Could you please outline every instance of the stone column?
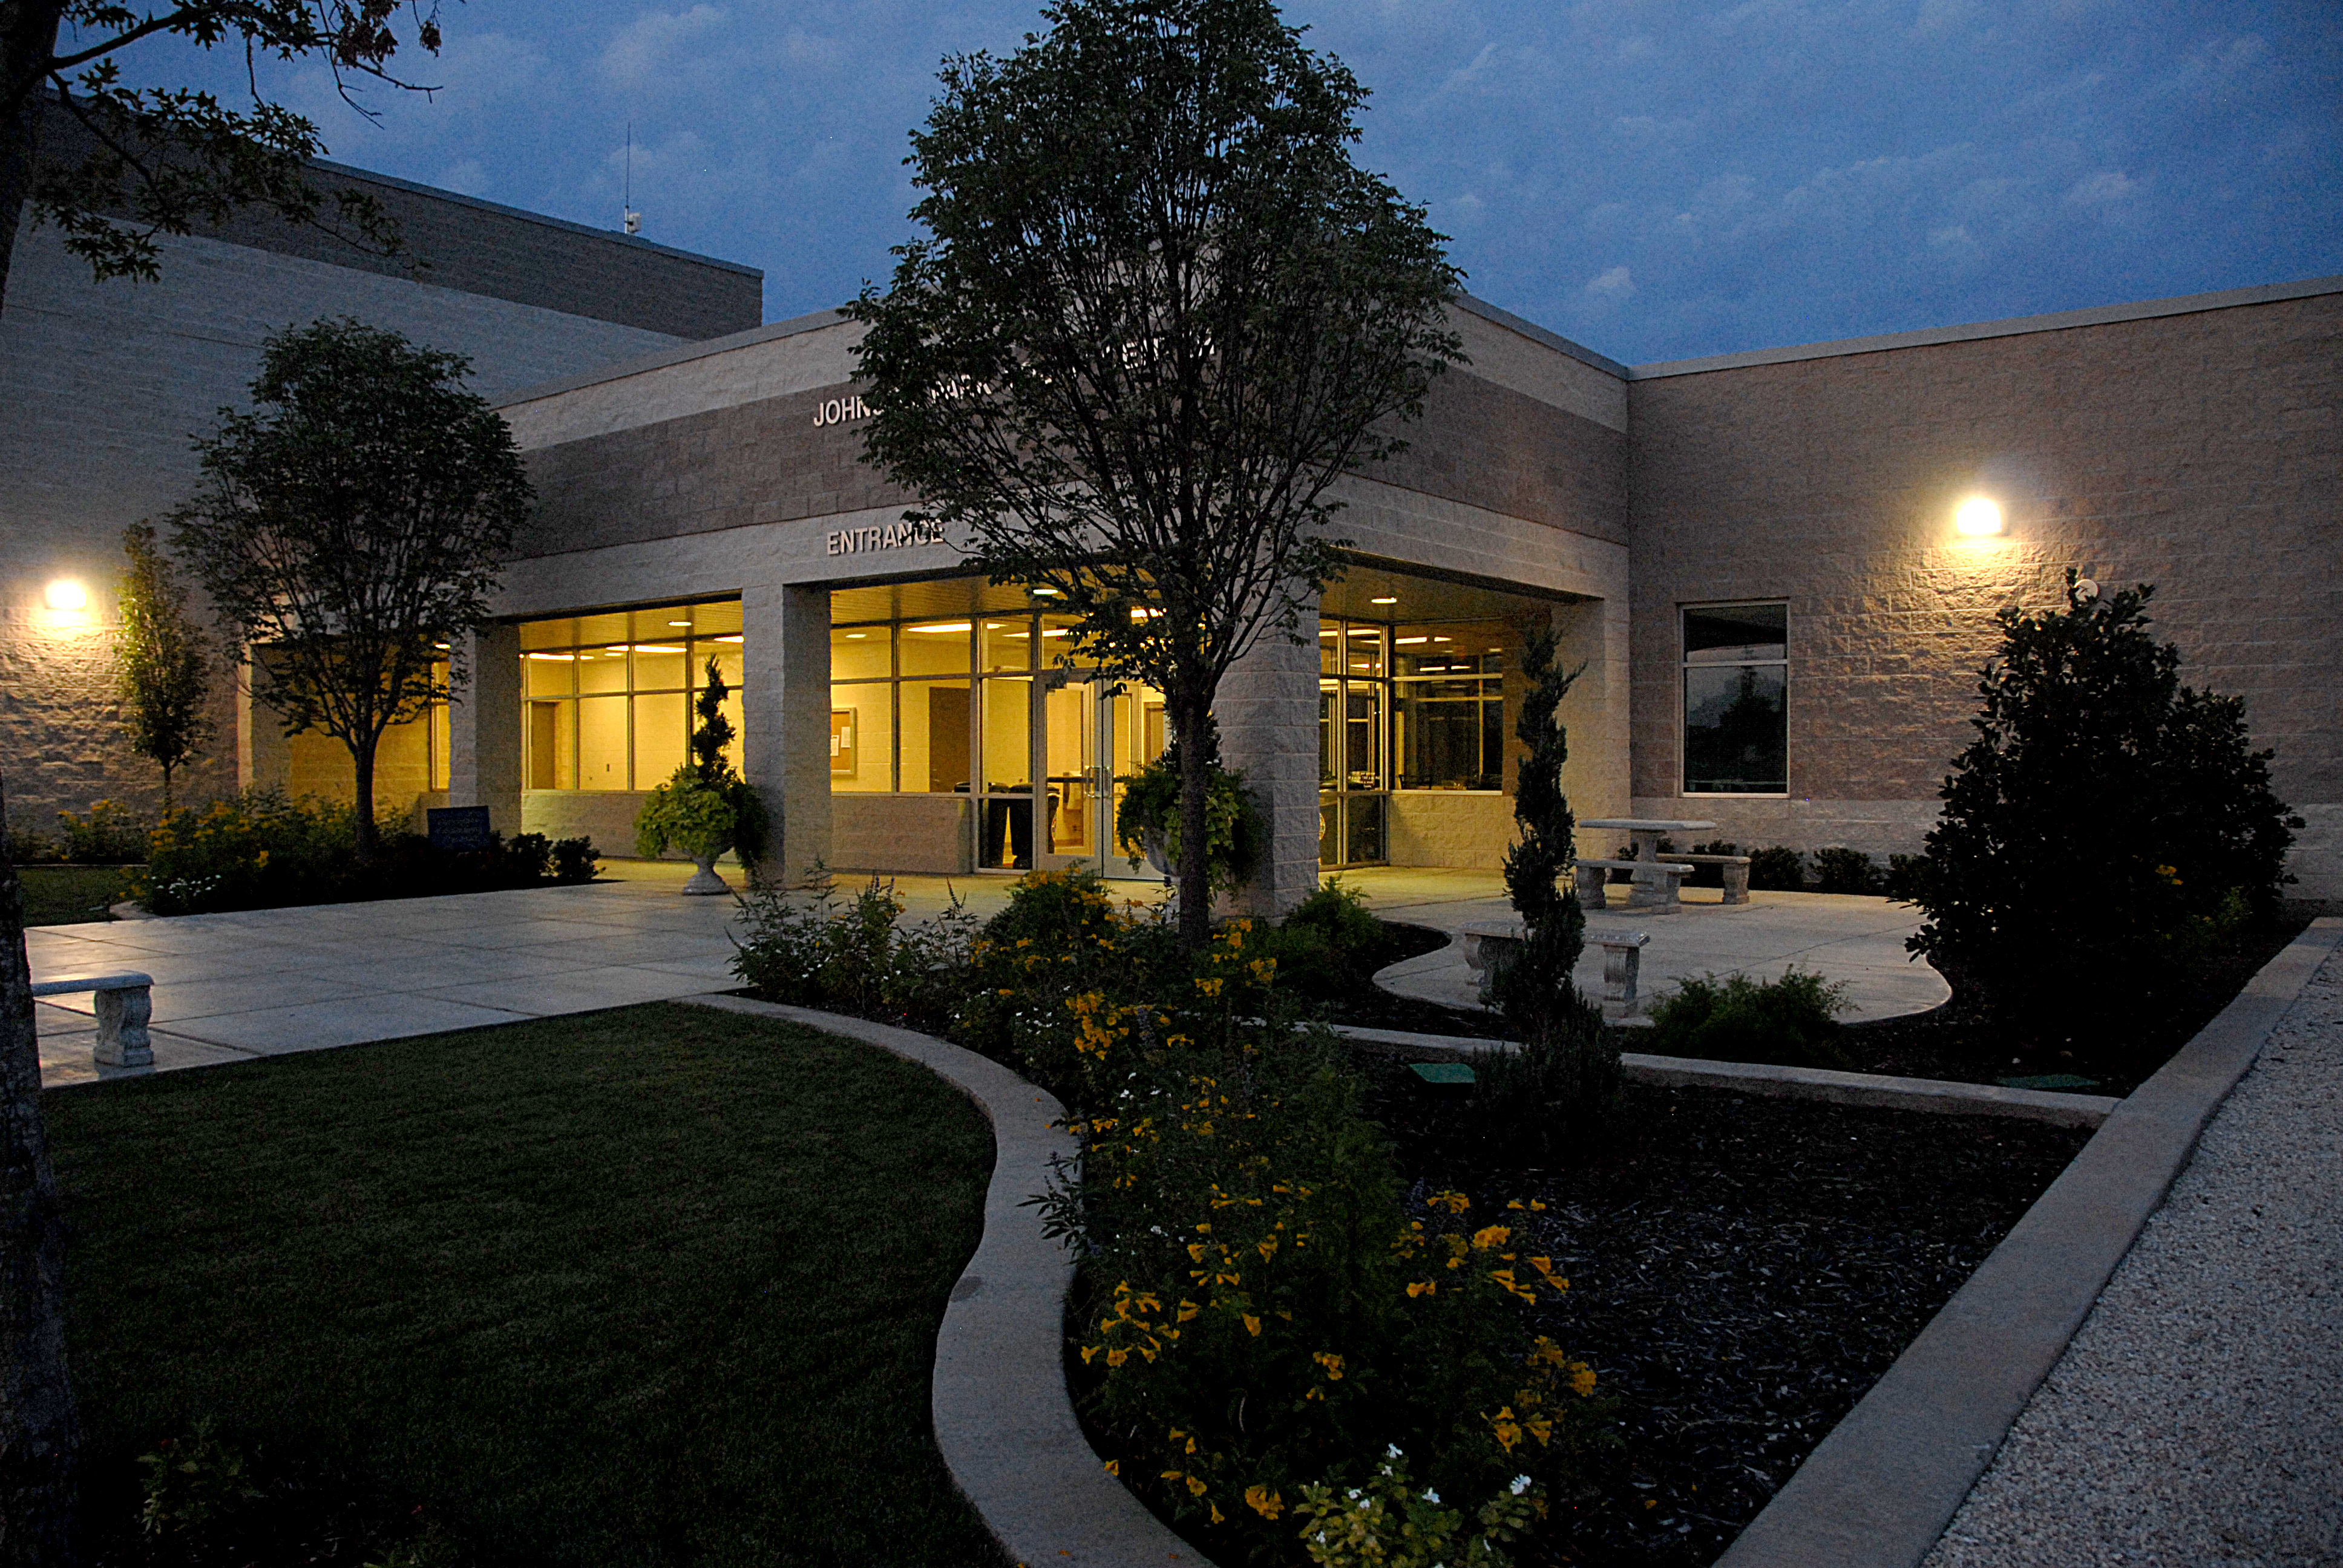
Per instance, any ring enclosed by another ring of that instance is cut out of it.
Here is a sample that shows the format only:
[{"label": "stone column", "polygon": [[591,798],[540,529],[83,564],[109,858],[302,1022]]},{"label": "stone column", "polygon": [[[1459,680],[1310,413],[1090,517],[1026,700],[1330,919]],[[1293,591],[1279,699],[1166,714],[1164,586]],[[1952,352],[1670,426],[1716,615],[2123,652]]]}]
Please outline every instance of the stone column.
[{"label": "stone column", "polygon": [[277,711],[254,696],[249,664],[236,674],[235,699],[236,726],[236,780],[239,790],[285,789],[289,782],[289,742]]},{"label": "stone column", "polygon": [[[521,672],[517,625],[500,624],[469,635],[465,645],[469,680],[449,707],[449,806],[488,806],[493,830],[509,836],[522,831],[522,767]],[[632,845],[597,845],[601,853],[631,853]]]},{"label": "stone column", "polygon": [[1319,886],[1318,619],[1314,613],[1303,617],[1298,627],[1301,643],[1267,636],[1223,678],[1215,703],[1223,765],[1246,774],[1248,787],[1269,822],[1268,849],[1254,879],[1233,901],[1238,911],[1262,918],[1282,917]]},{"label": "stone column", "polygon": [[793,883],[815,862],[830,857],[830,592],[825,586],[749,586],[743,591],[743,740],[746,779],[760,792],[771,818],[774,842],[767,876]]}]

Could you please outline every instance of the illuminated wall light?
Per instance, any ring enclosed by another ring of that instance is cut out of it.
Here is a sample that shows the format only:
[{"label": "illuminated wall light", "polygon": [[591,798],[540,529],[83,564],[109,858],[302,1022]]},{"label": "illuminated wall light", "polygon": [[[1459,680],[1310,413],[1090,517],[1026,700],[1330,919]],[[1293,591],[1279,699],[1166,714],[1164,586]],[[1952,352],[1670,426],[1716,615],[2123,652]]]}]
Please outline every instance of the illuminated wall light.
[{"label": "illuminated wall light", "polygon": [[87,591],[82,583],[75,579],[61,578],[50,582],[45,588],[45,598],[47,608],[54,610],[77,612],[86,609],[88,602]]},{"label": "illuminated wall light", "polygon": [[1960,503],[1954,517],[1956,531],[1963,537],[1978,538],[1996,536],[2003,532],[2003,515],[2000,507],[1991,499],[1982,497],[1972,497]]}]

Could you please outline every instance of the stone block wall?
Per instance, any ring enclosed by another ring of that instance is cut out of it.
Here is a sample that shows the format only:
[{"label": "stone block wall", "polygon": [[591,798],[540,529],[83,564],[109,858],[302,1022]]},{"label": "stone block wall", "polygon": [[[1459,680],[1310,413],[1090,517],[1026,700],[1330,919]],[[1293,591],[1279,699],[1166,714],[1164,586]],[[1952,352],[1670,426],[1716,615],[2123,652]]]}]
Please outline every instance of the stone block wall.
[{"label": "stone block wall", "polygon": [[[2329,294],[2094,325],[1631,380],[1634,675],[1633,792],[1639,814],[1715,818],[1721,836],[1805,848],[1841,842],[1878,852],[1917,849],[1950,758],[1970,739],[1976,671],[1996,643],[1996,609],[2054,606],[2068,565],[2108,586],[2156,583],[2156,629],[2182,648],[2186,682],[2244,697],[2258,743],[2274,749],[2277,789],[2312,820],[2295,865],[2304,893],[2343,896],[2343,550],[2337,548],[2343,505],[2343,295]],[[1690,603],[1783,598],[1789,604],[1790,799],[1681,796],[1679,608]],[[2007,520],[1999,540],[1957,540],[1952,510],[1972,492],[1997,498]]]},{"label": "stone block wall", "polygon": [[[7,389],[0,428],[0,744],[14,819],[44,821],[106,796],[151,807],[159,800],[159,776],[121,745],[110,697],[110,637],[126,525],[161,515],[191,494],[198,476],[190,439],[215,427],[222,405],[242,405],[265,337],[287,326],[345,313],[474,358],[474,387],[491,395],[679,344],[678,335],[588,314],[207,237],[163,238],[160,282],[92,284],[85,265],[65,255],[53,230],[20,231],[0,326],[0,386]],[[235,696],[225,665],[212,701],[218,739],[185,780],[197,799],[236,786]],[[41,603],[46,584],[62,577],[81,581],[92,605],[79,628],[65,628]]]}]

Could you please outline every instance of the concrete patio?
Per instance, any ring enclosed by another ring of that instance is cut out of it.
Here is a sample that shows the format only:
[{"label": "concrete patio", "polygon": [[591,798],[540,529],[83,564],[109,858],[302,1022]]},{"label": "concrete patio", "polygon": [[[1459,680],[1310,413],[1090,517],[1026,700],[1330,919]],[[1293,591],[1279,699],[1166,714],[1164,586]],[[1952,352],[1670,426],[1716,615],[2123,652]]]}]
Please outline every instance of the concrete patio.
[{"label": "concrete patio", "polygon": [[[674,863],[613,861],[597,883],[455,897],[35,928],[26,936],[35,980],[137,970],[154,977],[152,1035],[157,1070],[169,1070],[566,1014],[730,989],[736,908],[731,899],[680,897],[676,890],[690,868]],[[1590,915],[1590,931],[1649,930],[1644,966],[1647,992],[1676,976],[1706,972],[1774,975],[1794,962],[1849,983],[1857,1018],[1887,1017],[1936,1005],[1947,993],[1933,970],[1906,962],[1900,943],[1915,924],[1910,910],[1878,899],[1759,893],[1747,907],[1694,907],[1654,920],[1617,910]],[[1448,931],[1509,914],[1494,874],[1482,871],[1380,869],[1346,874],[1378,914]],[[58,1085],[94,1079],[95,1019],[87,994],[37,1004],[45,1083]],[[1472,973],[1455,945],[1393,967],[1379,978],[1396,990],[1456,1005],[1474,1006]],[[938,913],[956,893],[980,917],[1006,903],[1011,878],[896,878],[909,920]],[[1164,896],[1160,883],[1127,879],[1109,884],[1121,896],[1149,903]],[[1581,983],[1600,987],[1600,949],[1590,948]]]}]

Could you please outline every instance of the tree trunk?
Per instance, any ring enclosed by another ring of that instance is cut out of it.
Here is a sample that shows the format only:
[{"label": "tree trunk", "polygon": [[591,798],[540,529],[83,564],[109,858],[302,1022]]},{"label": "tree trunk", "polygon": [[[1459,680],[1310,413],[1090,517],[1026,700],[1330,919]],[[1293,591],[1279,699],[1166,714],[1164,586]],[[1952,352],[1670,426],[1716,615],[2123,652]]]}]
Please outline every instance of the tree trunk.
[{"label": "tree trunk", "polygon": [[375,816],[375,766],[379,736],[363,744],[354,741],[348,743],[354,767],[354,808],[357,814],[356,831],[357,858],[361,864],[372,863],[379,847]]},{"label": "tree trunk", "polygon": [[0,103],[0,307],[4,307],[7,283],[23,208],[29,195],[33,176],[33,132],[45,107],[41,93],[43,78],[36,66],[53,57],[63,11],[63,0],[18,0],[0,7],[0,81],[13,90],[22,84],[26,95],[20,104]]},{"label": "tree trunk", "polygon": [[79,1562],[75,1468],[79,1446],[78,1421],[65,1355],[64,1289],[65,1227],[59,1194],[46,1144],[40,1095],[40,1071],[18,878],[5,851],[5,799],[0,799],[0,1568],[69,1568]]},{"label": "tree trunk", "polygon": [[1199,681],[1175,697],[1168,691],[1182,767],[1180,800],[1182,856],[1177,874],[1180,936],[1183,948],[1192,952],[1202,951],[1211,940],[1211,899],[1208,812],[1210,781],[1217,758],[1217,732],[1211,715],[1211,690]]}]

